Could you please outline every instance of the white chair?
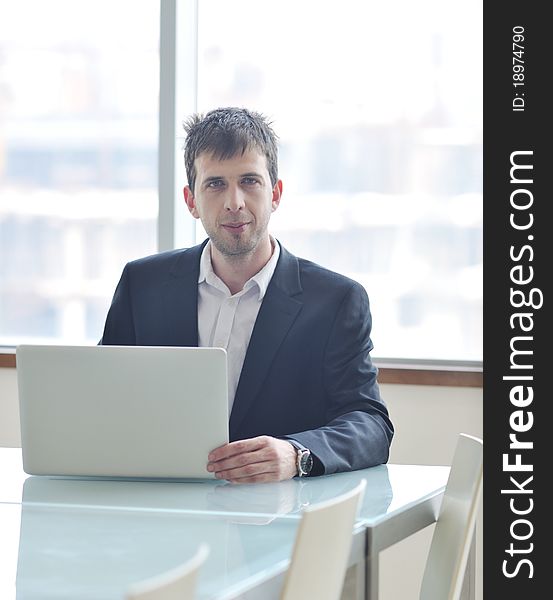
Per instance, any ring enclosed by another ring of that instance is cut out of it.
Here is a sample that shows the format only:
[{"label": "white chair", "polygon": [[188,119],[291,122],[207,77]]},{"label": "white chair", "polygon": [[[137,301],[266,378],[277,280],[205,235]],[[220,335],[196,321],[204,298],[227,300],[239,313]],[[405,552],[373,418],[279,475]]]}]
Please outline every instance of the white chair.
[{"label": "white chair", "polygon": [[319,600],[338,600],[341,594],[351,546],[353,528],[363,496],[367,480],[363,479],[354,489],[335,498],[304,508],[296,537],[290,565],[285,577],[281,600],[304,600],[312,598]]},{"label": "white chair", "polygon": [[143,581],[138,582],[132,585],[127,592],[126,596],[126,600],[193,600],[195,596],[197,578],[199,570],[208,556],[209,550],[207,544],[202,544],[195,555],[187,562],[171,570]]},{"label": "white chair", "polygon": [[423,577],[420,594],[420,600],[458,600],[461,593],[470,548],[474,533],[479,500],[482,486],[483,470],[483,443],[481,439],[461,433],[458,439],[443,499],[433,535]]}]

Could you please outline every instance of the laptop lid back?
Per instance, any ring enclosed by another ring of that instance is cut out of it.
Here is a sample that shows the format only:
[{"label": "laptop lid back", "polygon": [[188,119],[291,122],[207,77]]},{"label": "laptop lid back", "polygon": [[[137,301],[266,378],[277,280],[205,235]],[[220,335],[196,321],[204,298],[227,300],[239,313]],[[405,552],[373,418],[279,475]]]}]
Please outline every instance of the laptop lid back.
[{"label": "laptop lid back", "polygon": [[23,466],[26,473],[33,475],[54,475],[163,478],[213,478],[206,470],[208,452],[228,441],[227,363],[225,350],[220,348],[19,345],[16,351],[20,411]]}]

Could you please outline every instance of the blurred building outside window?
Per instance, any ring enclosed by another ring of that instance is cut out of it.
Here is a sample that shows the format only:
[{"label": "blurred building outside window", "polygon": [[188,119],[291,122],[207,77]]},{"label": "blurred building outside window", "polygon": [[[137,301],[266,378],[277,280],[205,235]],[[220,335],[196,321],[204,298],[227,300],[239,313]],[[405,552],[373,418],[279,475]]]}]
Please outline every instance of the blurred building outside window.
[{"label": "blurred building outside window", "polygon": [[11,346],[21,343],[95,343],[99,340],[110,300],[125,261],[156,252],[159,61],[159,2],[136,3],[128,0],[83,2],[63,0],[12,2],[0,0],[0,345]]},{"label": "blurred building outside window", "polygon": [[[482,1],[444,3],[438,0],[377,2],[373,0],[279,2],[269,11],[267,3],[250,0],[198,0],[198,111],[226,105],[247,106],[269,115],[280,138],[280,175],[284,182],[284,199],[272,220],[272,231],[290,251],[359,280],[368,291],[373,315],[373,357],[481,361],[482,352]],[[112,295],[125,262],[156,252],[159,61],[159,3],[42,1],[0,2],[0,346],[29,342],[97,343]],[[199,224],[196,242],[206,237]]]},{"label": "blurred building outside window", "polygon": [[[338,3],[326,0],[281,1],[271,10],[256,0],[204,0],[199,4],[198,59],[198,109],[203,112],[220,105],[246,106],[269,115],[280,138],[280,174],[284,184],[283,200],[272,218],[272,231],[291,252],[354,278],[365,286],[372,304],[374,357],[462,361],[482,361],[482,1],[465,2],[348,0]],[[198,241],[206,235],[199,226]]]}]

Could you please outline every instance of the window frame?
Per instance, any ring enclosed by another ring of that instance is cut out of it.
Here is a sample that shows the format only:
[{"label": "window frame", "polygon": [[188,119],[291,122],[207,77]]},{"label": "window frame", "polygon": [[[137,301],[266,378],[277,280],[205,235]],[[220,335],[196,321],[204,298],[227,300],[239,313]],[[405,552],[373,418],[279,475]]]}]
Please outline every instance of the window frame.
[{"label": "window frame", "polygon": [[[393,384],[462,387],[483,388],[483,374],[480,362],[465,363],[454,361],[412,361],[396,359],[373,359],[379,370],[378,380],[380,384]],[[16,369],[16,354],[15,349],[6,347],[0,350],[0,368]]]}]

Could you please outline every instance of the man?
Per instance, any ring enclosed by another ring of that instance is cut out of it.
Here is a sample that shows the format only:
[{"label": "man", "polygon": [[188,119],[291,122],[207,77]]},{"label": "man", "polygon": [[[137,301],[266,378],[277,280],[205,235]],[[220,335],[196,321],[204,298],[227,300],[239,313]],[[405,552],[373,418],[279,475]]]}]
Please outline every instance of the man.
[{"label": "man", "polygon": [[198,246],[154,255],[126,264],[107,317],[101,344],[128,345],[205,346],[225,347],[228,355],[230,426],[230,443],[211,451],[206,469],[217,477],[237,483],[284,480],[297,476],[319,475],[371,466],[387,462],[393,429],[385,404],[380,398],[376,367],[371,363],[371,319],[366,291],[357,282],[292,255],[267,232],[270,218],[281,202],[283,187],[277,171],[277,137],[263,115],[240,108],[224,108],[191,117],[186,124],[185,161],[188,182],[183,195],[192,217],[200,219],[210,239]]}]

